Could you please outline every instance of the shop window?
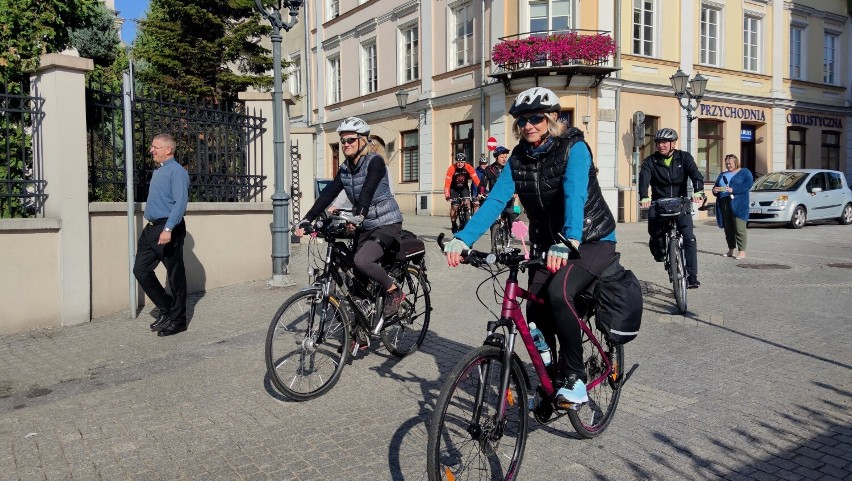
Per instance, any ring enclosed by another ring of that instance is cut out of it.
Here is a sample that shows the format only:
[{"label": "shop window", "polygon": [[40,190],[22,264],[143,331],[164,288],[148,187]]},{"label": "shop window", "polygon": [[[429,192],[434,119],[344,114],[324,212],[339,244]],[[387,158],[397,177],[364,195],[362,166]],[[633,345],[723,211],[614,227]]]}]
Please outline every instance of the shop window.
[{"label": "shop window", "polygon": [[401,132],[402,140],[402,182],[417,182],[419,179],[419,130]]},{"label": "shop window", "polygon": [[653,140],[654,134],[659,128],[659,117],[655,117],[646,115],[644,120],[645,134],[644,141],[640,148],[640,162],[644,159],[653,154],[656,150]]},{"label": "shop window", "polygon": [[832,131],[823,131],[821,137],[821,168],[832,170],[840,170],[840,132]]},{"label": "shop window", "polygon": [[710,183],[714,183],[717,177],[723,170],[723,156],[722,152],[723,144],[723,122],[712,120],[698,120],[698,149],[696,162],[704,177],[704,181]]},{"label": "shop window", "polygon": [[474,127],[473,121],[469,121],[453,124],[451,124],[453,138],[452,141],[452,156],[451,163],[455,158],[456,154],[461,153],[466,154],[467,162],[472,165],[474,160],[473,155]]},{"label": "shop window", "polygon": [[574,126],[573,119],[573,110],[564,110],[559,113],[558,120],[559,121],[564,123],[568,126]]},{"label": "shop window", "polygon": [[804,168],[805,164],[806,141],[805,140],[806,129],[802,128],[793,127],[788,128],[787,143],[787,148],[786,169],[799,169]]},{"label": "shop window", "polygon": [[335,177],[338,171],[340,163],[340,147],[339,143],[333,143],[329,144],[332,154],[332,177]]}]

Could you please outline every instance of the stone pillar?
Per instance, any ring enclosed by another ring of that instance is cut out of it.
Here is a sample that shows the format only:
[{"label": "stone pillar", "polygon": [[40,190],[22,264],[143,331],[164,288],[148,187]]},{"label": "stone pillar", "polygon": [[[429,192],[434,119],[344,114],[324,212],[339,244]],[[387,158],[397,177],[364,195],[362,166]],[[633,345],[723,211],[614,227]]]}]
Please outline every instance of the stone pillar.
[{"label": "stone pillar", "polygon": [[89,321],[91,313],[90,240],[88,193],[87,143],[85,93],[85,73],[93,69],[93,60],[55,53],[41,56],[40,66],[31,79],[35,91],[45,99],[42,126],[44,178],[47,182],[45,190],[48,196],[45,206],[45,217],[59,219],[61,223],[59,250],[60,325],[71,325]]}]

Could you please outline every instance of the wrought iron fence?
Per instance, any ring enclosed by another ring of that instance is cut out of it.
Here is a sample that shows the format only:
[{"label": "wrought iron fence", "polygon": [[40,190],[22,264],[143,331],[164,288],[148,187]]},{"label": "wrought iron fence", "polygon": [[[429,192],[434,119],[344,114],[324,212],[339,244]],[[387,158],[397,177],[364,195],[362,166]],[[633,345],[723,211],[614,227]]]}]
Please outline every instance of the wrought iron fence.
[{"label": "wrought iron fence", "polygon": [[[136,202],[145,201],[154,166],[147,151],[152,137],[160,133],[170,133],[177,142],[176,160],[188,170],[190,179],[190,201],[207,202],[243,202],[263,200],[263,157],[260,139],[266,130],[263,126],[266,120],[254,111],[247,113],[242,102],[223,103],[176,101],[146,89],[138,89],[132,101],[134,196]],[[90,82],[86,90],[89,158],[89,201],[126,201],[126,171],[125,166],[123,108],[124,97],[119,86]]]},{"label": "wrought iron fence", "polygon": [[42,179],[43,173],[40,128],[44,114],[42,109],[44,101],[35,91],[31,95],[29,83],[9,85],[0,85],[0,218],[21,218],[43,216],[46,197],[45,189],[46,181]]}]

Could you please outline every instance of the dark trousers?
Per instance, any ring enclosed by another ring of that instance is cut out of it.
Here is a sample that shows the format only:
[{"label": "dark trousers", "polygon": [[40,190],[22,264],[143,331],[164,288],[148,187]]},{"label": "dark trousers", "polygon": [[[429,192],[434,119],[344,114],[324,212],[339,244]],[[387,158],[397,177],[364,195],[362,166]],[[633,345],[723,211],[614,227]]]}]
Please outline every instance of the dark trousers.
[{"label": "dark trousers", "polygon": [[354,259],[357,274],[365,275],[379,284],[386,290],[390,289],[394,281],[381,264],[381,259],[389,249],[398,248],[401,229],[401,223],[379,226],[373,230],[359,232]]},{"label": "dark trousers", "polygon": [[552,275],[546,268],[538,267],[530,269],[528,291],[545,300],[544,306],[531,302],[527,304],[527,321],[536,323],[553,351],[556,337],[559,341],[559,354],[557,361],[561,374],[564,378],[573,373],[585,382],[586,374],[583,362],[582,334],[579,317],[574,304],[574,297],[591,285],[594,281],[612,261],[615,253],[615,242],[593,242],[580,245],[581,259],[568,260],[568,264]]},{"label": "dark trousers", "polygon": [[[681,214],[676,220],[679,229],[683,236],[686,266],[687,274],[688,278],[697,278],[698,269],[697,252],[697,242],[693,230],[693,222],[691,214]],[[655,207],[653,204],[649,210],[648,225],[648,232],[650,237],[649,246],[651,253],[656,257],[663,257],[667,248],[665,244],[665,227],[668,221],[656,215]]]},{"label": "dark trousers", "polygon": [[[186,231],[185,221],[181,221],[173,230],[171,240],[168,244],[158,246],[158,240],[165,226],[165,222],[155,225],[150,223],[145,226],[138,241],[133,273],[146,295],[150,298],[161,313],[168,314],[171,320],[177,322],[186,322],[186,309],[187,287],[183,255],[183,248]],[[161,261],[165,265],[170,293],[166,291],[156,276],[154,270]]]}]

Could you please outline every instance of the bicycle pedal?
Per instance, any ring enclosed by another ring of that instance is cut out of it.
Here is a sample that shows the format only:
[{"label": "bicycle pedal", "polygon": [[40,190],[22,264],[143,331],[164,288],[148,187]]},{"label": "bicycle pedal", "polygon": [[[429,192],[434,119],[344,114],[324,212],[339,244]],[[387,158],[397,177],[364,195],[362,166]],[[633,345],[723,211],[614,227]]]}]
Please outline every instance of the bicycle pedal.
[{"label": "bicycle pedal", "polygon": [[566,410],[572,410],[576,411],[586,404],[588,404],[584,402],[580,403],[562,402],[557,401],[556,404],[557,409],[568,411]]}]

